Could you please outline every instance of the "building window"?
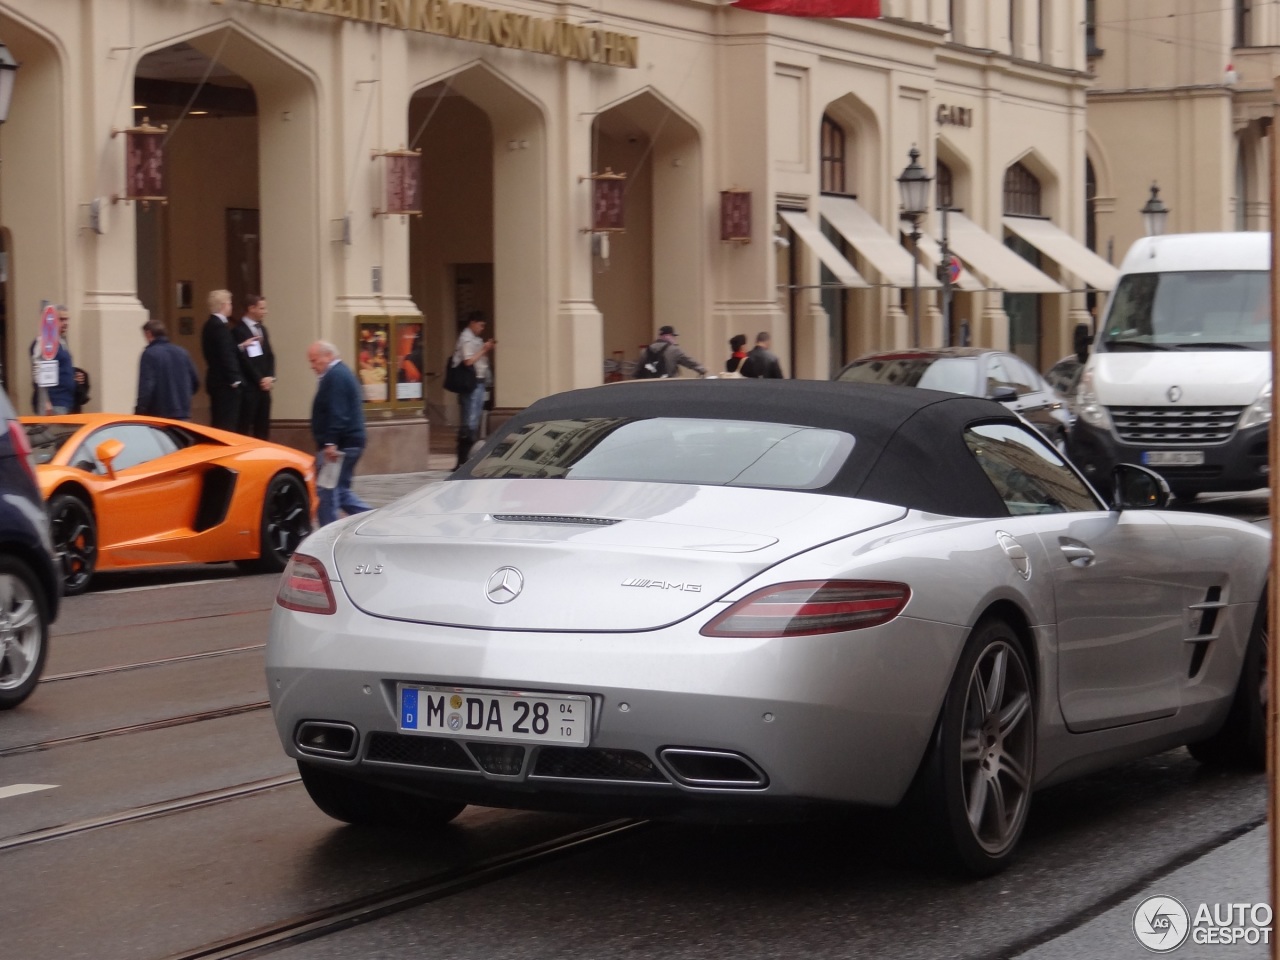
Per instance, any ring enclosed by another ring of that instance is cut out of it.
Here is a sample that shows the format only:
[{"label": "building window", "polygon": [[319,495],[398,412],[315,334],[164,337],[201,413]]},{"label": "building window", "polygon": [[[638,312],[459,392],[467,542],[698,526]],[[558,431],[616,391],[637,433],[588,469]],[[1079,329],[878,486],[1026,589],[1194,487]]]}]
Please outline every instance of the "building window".
[{"label": "building window", "polygon": [[1086,53],[1087,57],[1096,57],[1101,55],[1104,51],[1097,46],[1097,25],[1096,0],[1086,0],[1085,9],[1085,27]]},{"label": "building window", "polygon": [[1038,9],[1038,57],[1041,62],[1048,62],[1050,58],[1050,9],[1048,0],[1039,0]]},{"label": "building window", "polygon": [[949,28],[953,42],[963,42],[961,35],[962,34],[963,0],[949,0],[948,10],[949,22]]},{"label": "building window", "polygon": [[824,115],[821,126],[821,192],[826,193],[846,194],[846,140],[843,128],[828,116]]},{"label": "building window", "polygon": [[937,202],[939,208],[945,208],[950,209],[954,208],[953,185],[953,178],[951,168],[944,162],[938,159],[936,173]]},{"label": "building window", "polygon": [[1004,182],[1004,211],[1005,215],[1024,216],[1041,216],[1041,186],[1039,181],[1031,171],[1021,163],[1016,163],[1006,171]]},{"label": "building window", "polygon": [[1086,157],[1086,179],[1085,188],[1086,210],[1086,246],[1097,254],[1097,226],[1096,201],[1098,188],[1095,169],[1090,159]]},{"label": "building window", "polygon": [[1245,47],[1253,45],[1253,27],[1252,16],[1253,0],[1236,0],[1235,7],[1235,47]]}]

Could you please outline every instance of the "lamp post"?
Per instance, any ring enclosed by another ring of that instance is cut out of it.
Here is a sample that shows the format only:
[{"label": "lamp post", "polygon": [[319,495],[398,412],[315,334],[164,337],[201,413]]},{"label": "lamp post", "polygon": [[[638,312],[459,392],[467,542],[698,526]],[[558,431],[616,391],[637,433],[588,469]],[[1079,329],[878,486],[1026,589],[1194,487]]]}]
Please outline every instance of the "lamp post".
[{"label": "lamp post", "polygon": [[19,65],[5,45],[0,42],[0,124],[4,123],[7,119],[12,99],[16,74]]},{"label": "lamp post", "polygon": [[930,178],[918,161],[920,154],[914,144],[909,152],[909,163],[898,179],[903,214],[911,219],[912,227],[910,237],[912,241],[913,268],[911,346],[916,347],[920,346],[919,327],[919,240],[921,236],[919,228],[920,219],[927,211]]},{"label": "lamp post", "polygon": [[1142,215],[1147,236],[1158,236],[1164,233],[1169,212],[1168,208],[1159,197],[1159,188],[1154,180],[1150,189],[1150,197],[1140,211]]}]

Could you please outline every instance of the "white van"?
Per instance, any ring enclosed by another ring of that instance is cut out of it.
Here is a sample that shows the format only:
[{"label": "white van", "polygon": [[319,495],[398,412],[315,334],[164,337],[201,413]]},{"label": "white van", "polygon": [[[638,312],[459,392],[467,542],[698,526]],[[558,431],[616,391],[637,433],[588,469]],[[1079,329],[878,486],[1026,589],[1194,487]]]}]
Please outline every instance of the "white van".
[{"label": "white van", "polygon": [[[1255,489],[1268,486],[1268,437],[1272,389],[1269,280],[1270,234],[1261,232],[1170,235],[1139,239],[1121,265],[1121,276],[1101,318],[1077,391],[1077,421],[1069,435],[1068,455],[1100,489],[1109,490],[1111,467],[1120,462],[1143,464],[1164,476],[1175,493],[1186,498],[1199,492]],[[1089,349],[1087,333],[1079,352]]]}]

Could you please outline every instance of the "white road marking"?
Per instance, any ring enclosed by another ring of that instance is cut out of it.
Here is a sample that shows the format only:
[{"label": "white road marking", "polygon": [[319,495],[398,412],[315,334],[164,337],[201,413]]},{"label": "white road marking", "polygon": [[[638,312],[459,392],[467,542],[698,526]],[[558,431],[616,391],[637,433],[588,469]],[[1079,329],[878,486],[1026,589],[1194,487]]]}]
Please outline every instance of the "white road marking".
[{"label": "white road marking", "polygon": [[150,585],[127,588],[121,588],[106,590],[94,591],[92,595],[105,595],[158,590],[176,587],[193,586],[208,584],[224,584],[239,581],[242,577],[226,577],[222,578],[211,578]]},{"label": "white road marking", "polygon": [[0,799],[51,789],[57,788],[58,785],[43,784],[12,784],[12,785],[0,787]]}]

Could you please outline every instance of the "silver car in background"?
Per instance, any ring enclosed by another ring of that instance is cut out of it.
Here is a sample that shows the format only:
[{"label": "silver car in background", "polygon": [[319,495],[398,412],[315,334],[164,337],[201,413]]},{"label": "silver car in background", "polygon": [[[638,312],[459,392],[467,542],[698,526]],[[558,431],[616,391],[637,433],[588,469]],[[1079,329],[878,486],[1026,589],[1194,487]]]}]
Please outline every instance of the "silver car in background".
[{"label": "silver car in background", "polygon": [[1261,765],[1264,752],[1265,593],[1270,544],[1261,529],[1227,518],[1164,511],[1168,487],[1144,467],[1120,466],[1106,503],[1044,438],[999,403],[955,394],[844,382],[675,380],[661,384],[617,384],[549,397],[520,412],[454,475],[380,510],[328,525],[304,541],[283,576],[272,618],[265,670],[278,732],[318,807],[342,821],[422,827],[450,820],[467,804],[673,817],[788,817],[846,804],[892,806],[914,797],[950,859],[979,875],[1001,870],[1015,850],[1035,789],[1132,757],[1187,744],[1204,762]]}]

